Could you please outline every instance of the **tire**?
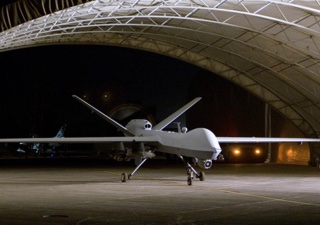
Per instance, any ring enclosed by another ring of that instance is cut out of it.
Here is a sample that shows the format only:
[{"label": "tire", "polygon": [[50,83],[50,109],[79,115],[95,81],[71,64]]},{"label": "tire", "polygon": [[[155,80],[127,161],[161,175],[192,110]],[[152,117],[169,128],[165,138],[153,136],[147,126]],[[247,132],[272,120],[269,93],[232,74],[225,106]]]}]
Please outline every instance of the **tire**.
[{"label": "tire", "polygon": [[121,177],[121,181],[124,182],[126,182],[128,177],[126,173],[122,173]]},{"label": "tire", "polygon": [[200,180],[201,181],[205,181],[205,173],[202,171],[201,170],[199,178]]},{"label": "tire", "polygon": [[189,178],[188,176],[187,183],[190,187],[192,184],[192,178],[190,177]]}]

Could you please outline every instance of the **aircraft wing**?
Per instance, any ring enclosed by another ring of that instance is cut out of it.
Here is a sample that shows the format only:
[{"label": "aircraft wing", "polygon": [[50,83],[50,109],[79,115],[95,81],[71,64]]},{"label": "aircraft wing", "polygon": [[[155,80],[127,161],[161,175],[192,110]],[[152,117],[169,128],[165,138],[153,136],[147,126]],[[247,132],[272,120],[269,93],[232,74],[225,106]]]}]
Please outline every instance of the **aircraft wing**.
[{"label": "aircraft wing", "polygon": [[88,103],[82,99],[75,95],[71,96],[73,97],[78,101],[88,108],[92,110],[93,113],[97,113],[96,114],[104,119],[117,128],[128,136],[133,136],[135,135],[126,128],[114,120],[110,117],[105,114]]},{"label": "aircraft wing", "polygon": [[314,138],[283,138],[263,137],[217,137],[218,142],[221,143],[275,143],[294,142],[300,143],[309,142],[320,142],[320,139]]},{"label": "aircraft wing", "polygon": [[19,142],[28,143],[102,143],[123,142],[134,142],[157,143],[159,142],[157,136],[148,136],[146,137],[82,137],[60,138],[18,138],[0,139],[0,143],[21,143]]},{"label": "aircraft wing", "polygon": [[197,97],[185,105],[177,111],[169,116],[165,119],[156,125],[151,129],[155,130],[159,130],[160,131],[170,124],[173,121],[182,114],[199,101],[201,100],[201,97]]}]

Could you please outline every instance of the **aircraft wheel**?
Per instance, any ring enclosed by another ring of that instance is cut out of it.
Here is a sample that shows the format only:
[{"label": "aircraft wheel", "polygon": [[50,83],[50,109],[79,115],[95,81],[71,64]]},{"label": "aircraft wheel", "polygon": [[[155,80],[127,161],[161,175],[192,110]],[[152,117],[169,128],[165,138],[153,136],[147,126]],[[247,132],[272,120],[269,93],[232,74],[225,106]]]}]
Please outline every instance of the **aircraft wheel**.
[{"label": "aircraft wheel", "polygon": [[121,177],[121,181],[124,182],[126,182],[128,178],[127,174],[126,173],[122,173]]},{"label": "aircraft wheel", "polygon": [[192,184],[192,178],[190,177],[189,178],[188,176],[187,183],[190,187]]},{"label": "aircraft wheel", "polygon": [[199,178],[201,182],[202,181],[205,181],[205,172],[201,171],[200,174]]}]

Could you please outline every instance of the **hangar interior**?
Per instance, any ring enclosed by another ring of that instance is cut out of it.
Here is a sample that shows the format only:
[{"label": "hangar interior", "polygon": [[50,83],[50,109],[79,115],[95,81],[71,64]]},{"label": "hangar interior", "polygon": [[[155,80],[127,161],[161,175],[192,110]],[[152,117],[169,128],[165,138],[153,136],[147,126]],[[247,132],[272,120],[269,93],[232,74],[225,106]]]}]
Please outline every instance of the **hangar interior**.
[{"label": "hangar interior", "polygon": [[[0,52],[29,47],[45,45],[68,44],[87,44],[117,46],[148,51],[182,60],[210,71],[238,85],[250,93],[256,96],[289,119],[306,137],[318,137],[320,130],[320,62],[320,21],[320,4],[317,0],[309,1],[285,0],[254,1],[224,0],[219,1],[209,0],[123,0],[119,1],[107,0],[64,0],[60,1],[48,0],[20,0],[1,7],[0,22]],[[320,153],[320,146],[313,143],[310,147],[310,163],[314,164]]]}]

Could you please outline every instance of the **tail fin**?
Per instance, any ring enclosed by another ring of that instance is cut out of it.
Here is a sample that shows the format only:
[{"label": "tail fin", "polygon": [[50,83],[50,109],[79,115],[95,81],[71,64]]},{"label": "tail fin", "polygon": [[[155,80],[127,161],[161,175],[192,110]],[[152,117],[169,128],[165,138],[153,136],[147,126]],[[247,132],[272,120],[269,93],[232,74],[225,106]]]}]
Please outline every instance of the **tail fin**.
[{"label": "tail fin", "polygon": [[182,114],[195,104],[200,100],[201,100],[201,97],[198,97],[188,103],[184,106],[174,113],[172,114],[161,122],[156,125],[151,129],[155,130],[160,130],[160,131],[170,124],[173,121]]},{"label": "tail fin", "polygon": [[101,117],[120,130],[121,131],[128,136],[134,136],[134,134],[132,133],[126,128],[120,124],[118,123],[110,117],[100,111],[88,103],[77,96],[75,95],[71,96],[73,97],[81,103],[88,108],[92,110],[92,112],[97,114],[97,115]]},{"label": "tail fin", "polygon": [[55,137],[57,138],[61,138],[64,137],[64,133],[66,128],[66,124],[64,124],[60,129],[58,132]]}]

